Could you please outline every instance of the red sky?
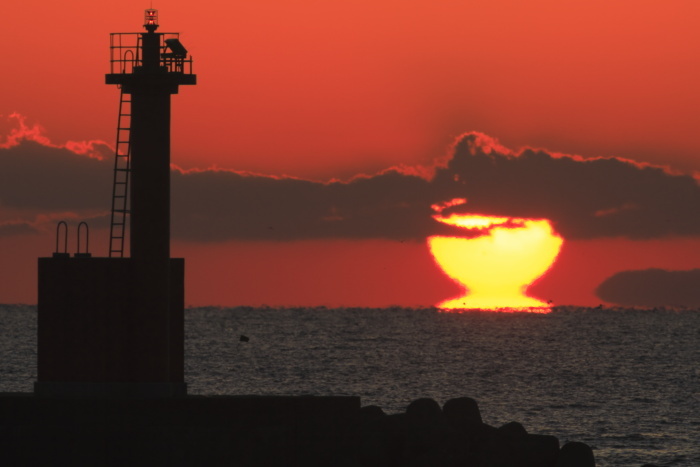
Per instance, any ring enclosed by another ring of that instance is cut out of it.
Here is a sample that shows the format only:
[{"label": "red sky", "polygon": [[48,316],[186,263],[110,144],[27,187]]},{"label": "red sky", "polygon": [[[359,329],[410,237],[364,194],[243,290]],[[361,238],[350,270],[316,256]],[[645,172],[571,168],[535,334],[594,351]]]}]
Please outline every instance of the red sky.
[{"label": "red sky", "polygon": [[[199,85],[185,88],[174,99],[172,163],[184,168],[221,168],[320,181],[347,180],[360,173],[373,174],[392,166],[433,167],[460,134],[475,130],[491,136],[516,153],[523,147],[547,148],[548,152],[593,157],[618,157],[665,166],[684,174],[700,173],[699,107],[700,57],[699,3],[693,0],[645,1],[431,1],[360,0],[352,3],[312,1],[209,2],[198,8],[183,0],[153,3],[160,13],[161,31],[177,31],[194,59]],[[238,305],[429,305],[445,298],[455,287],[432,265],[424,242],[386,239],[189,239],[175,240],[173,251],[188,258],[188,303]],[[119,91],[103,84],[109,64],[109,32],[139,32],[146,2],[124,1],[97,5],[86,0],[38,1],[31,5],[5,4],[2,21],[5,71],[0,78],[1,143],[14,123],[6,118],[16,111],[43,128],[43,135],[57,147],[72,141],[101,140],[113,145]],[[689,269],[700,267],[700,236],[692,232],[632,240],[625,233],[567,240],[556,267],[536,287],[542,297],[560,303],[595,305],[601,300],[592,292],[599,283],[617,271],[648,268]],[[0,237],[0,302],[35,302],[35,258],[53,251],[53,233],[46,227],[43,235],[14,234]],[[0,198],[0,224],[32,218],[40,213],[57,217],[61,211],[19,208]],[[95,228],[92,252],[104,255],[105,232]]]}]

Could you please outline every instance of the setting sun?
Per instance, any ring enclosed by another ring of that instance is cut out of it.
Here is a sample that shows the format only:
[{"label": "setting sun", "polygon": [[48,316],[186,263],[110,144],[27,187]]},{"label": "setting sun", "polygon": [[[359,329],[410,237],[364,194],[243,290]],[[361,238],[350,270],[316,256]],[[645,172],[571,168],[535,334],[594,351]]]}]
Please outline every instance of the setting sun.
[{"label": "setting sun", "polygon": [[[549,304],[526,295],[527,287],[546,272],[553,265],[564,240],[554,232],[550,223],[547,219],[528,219],[454,214],[444,217],[438,214],[433,217],[440,222],[480,232],[480,236],[473,238],[434,236],[428,238],[428,244],[432,255],[437,263],[447,275],[466,289],[466,295],[441,302],[437,306],[444,309],[529,309],[533,311],[548,311]],[[436,211],[442,211],[441,207],[435,206]]]}]

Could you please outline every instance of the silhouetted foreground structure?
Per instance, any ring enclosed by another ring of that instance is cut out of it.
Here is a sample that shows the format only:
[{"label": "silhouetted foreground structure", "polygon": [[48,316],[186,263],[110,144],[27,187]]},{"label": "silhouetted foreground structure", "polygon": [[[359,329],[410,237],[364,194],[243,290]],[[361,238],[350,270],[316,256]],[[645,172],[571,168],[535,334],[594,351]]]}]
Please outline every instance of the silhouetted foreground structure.
[{"label": "silhouetted foreground structure", "polygon": [[[192,62],[176,33],[157,33],[157,11],[146,10],[145,33],[114,33],[111,38],[111,73],[106,75],[106,83],[120,86],[121,94],[115,162],[109,258],[93,258],[86,250],[71,257],[67,251],[67,227],[65,232],[66,246],[61,253],[57,237],[57,250],[52,258],[39,258],[38,310],[38,376],[34,391],[41,395],[97,395],[168,396],[185,394],[184,367],[184,259],[170,259],[170,96],[177,93],[180,85],[196,85],[196,77],[192,72]],[[127,218],[130,226],[130,257],[125,257]]]},{"label": "silhouetted foreground structure", "polygon": [[5,394],[0,397],[0,465],[89,465],[93,466],[148,465],[191,466],[197,465],[385,467],[389,466],[466,467],[593,467],[595,463],[591,449],[583,443],[568,443],[560,448],[558,439],[552,436],[529,434],[521,424],[513,421],[497,429],[483,423],[477,404],[470,398],[451,399],[442,408],[432,399],[419,399],[410,404],[404,414],[387,415],[377,406],[361,407],[358,397],[251,397],[239,396],[150,398],[52,398]]}]

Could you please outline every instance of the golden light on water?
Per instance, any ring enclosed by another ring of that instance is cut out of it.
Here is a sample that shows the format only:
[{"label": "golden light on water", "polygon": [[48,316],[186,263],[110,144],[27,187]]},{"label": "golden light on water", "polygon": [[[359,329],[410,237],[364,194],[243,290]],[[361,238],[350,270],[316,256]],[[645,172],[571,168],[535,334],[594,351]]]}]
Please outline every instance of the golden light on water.
[{"label": "golden light on water", "polygon": [[444,217],[438,214],[433,217],[440,222],[465,228],[478,230],[482,235],[473,238],[440,236],[428,237],[428,244],[434,259],[446,274],[466,290],[463,296],[441,302],[437,306],[443,309],[483,309],[524,310],[538,312],[550,311],[550,304],[526,295],[527,287],[546,272],[553,265],[564,240],[554,232],[549,221],[545,219],[530,219],[454,214]]}]

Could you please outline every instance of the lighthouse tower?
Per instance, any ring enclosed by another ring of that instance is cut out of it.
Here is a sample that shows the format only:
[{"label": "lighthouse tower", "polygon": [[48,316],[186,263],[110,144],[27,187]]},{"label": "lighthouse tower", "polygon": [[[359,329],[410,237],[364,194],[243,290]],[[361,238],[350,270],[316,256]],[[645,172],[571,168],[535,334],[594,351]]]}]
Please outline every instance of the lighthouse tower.
[{"label": "lighthouse tower", "polygon": [[[157,33],[158,25],[157,10],[147,9],[145,16],[145,33],[111,33],[111,73],[106,75],[106,83],[118,85],[121,89],[120,116],[118,124],[114,190],[112,208],[112,225],[110,243],[110,256],[123,256],[124,250],[123,222],[129,212],[131,233],[131,257],[146,262],[163,260],[169,258],[170,206],[170,129],[171,95],[178,93],[179,85],[196,85],[196,77],[192,72],[192,61],[176,33]],[[127,197],[130,188],[130,210],[125,210]]]},{"label": "lighthouse tower", "polygon": [[[58,245],[53,257],[39,258],[38,341],[38,375],[34,391],[40,395],[168,396],[185,394],[184,371],[184,259],[170,257],[170,127],[171,95],[178,93],[179,85],[196,85],[196,77],[192,72],[192,60],[176,33],[158,33],[157,10],[147,9],[145,15],[144,33],[111,33],[111,70],[106,76],[106,84],[116,85],[121,89],[111,212],[109,258],[95,258],[85,251],[79,251],[72,257]],[[68,231],[66,227],[64,241],[68,244]],[[78,229],[78,249],[82,240]],[[87,236],[87,226],[81,234]]]}]

